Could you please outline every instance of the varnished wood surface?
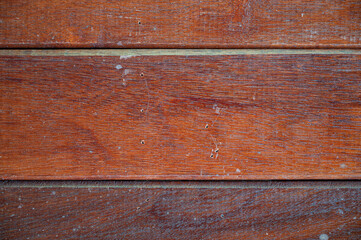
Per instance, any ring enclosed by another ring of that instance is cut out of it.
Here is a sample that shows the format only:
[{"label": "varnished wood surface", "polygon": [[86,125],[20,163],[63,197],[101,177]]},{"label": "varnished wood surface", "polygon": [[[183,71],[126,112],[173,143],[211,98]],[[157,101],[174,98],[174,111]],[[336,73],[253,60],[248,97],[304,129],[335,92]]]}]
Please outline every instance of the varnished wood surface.
[{"label": "varnished wood surface", "polygon": [[0,177],[4,179],[219,179],[360,179],[361,133],[361,54],[268,54],[248,55],[235,55],[174,56],[170,55],[146,56],[0,56],[1,75],[0,150]]},{"label": "varnished wood surface", "polygon": [[93,1],[57,0],[2,0],[0,4],[0,47],[21,48],[42,48],[46,47],[73,48],[94,47],[103,48],[234,48],[361,48],[361,2],[357,0],[345,0],[341,1],[329,0],[273,0],[269,1],[257,0],[211,0],[203,1],[195,0],[173,1],[154,0],[150,2],[145,0],[121,1],[97,0]]},{"label": "varnished wood surface", "polygon": [[[0,191],[0,239],[323,239],[340,239],[357,240],[361,234],[361,194],[359,182],[350,183],[344,182],[343,187],[339,188],[340,184],[335,185],[331,182],[306,185],[302,188],[294,188],[287,181],[283,189],[276,186],[281,183],[274,183],[262,188],[262,183],[247,187],[247,181],[237,188],[222,187],[223,182],[217,182],[218,187],[200,188],[198,182],[190,182],[184,185],[180,184],[175,187],[167,186],[152,188],[152,182],[144,183],[144,187],[136,187],[122,183],[112,183],[101,187],[83,183],[76,187],[67,186],[67,182],[63,182],[63,186],[55,185],[51,182],[39,183],[15,183],[1,184]],[[234,182],[234,186],[240,183]]]}]

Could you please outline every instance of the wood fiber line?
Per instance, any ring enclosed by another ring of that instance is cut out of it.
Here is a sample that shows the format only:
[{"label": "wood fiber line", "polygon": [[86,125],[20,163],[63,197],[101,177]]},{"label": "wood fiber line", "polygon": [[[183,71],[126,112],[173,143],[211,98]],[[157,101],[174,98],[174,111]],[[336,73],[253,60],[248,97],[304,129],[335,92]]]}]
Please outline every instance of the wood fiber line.
[{"label": "wood fiber line", "polygon": [[82,188],[78,189],[64,188],[12,188],[0,187],[0,235],[2,239],[149,239],[340,239],[357,240],[361,234],[361,189],[282,189],[278,188],[262,189],[153,189],[140,188],[134,189],[124,188]]},{"label": "wood fiber line", "polygon": [[196,0],[172,1],[154,0],[151,4],[146,0],[120,1],[110,0],[79,1],[69,0],[2,0],[0,4],[0,47],[5,48],[145,48],[361,48],[361,2],[357,0],[345,0],[341,1],[329,0],[273,0],[269,1],[257,0],[212,0],[202,1]]},{"label": "wood fiber line", "polygon": [[0,175],[2,179],[35,180],[53,180],[154,179],[158,180],[225,179],[263,180],[274,179],[360,179],[361,133],[361,55],[336,55],[267,54],[263,55],[191,56],[144,56],[132,57],[92,56],[0,56],[0,100],[1,104],[0,121]]}]

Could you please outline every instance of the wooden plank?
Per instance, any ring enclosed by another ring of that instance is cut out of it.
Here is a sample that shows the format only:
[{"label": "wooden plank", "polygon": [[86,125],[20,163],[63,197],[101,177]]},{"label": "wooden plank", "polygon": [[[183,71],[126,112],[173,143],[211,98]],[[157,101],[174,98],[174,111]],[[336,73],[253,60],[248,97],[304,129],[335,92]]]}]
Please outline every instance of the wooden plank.
[{"label": "wooden plank", "polygon": [[103,56],[87,56],[78,51],[79,56],[63,56],[68,52],[57,51],[58,56],[43,56],[46,52],[33,51],[15,52],[14,56],[8,56],[9,52],[2,52],[0,59],[1,76],[0,89],[1,102],[0,123],[0,175],[2,179],[197,179],[360,179],[361,175],[361,58],[360,51],[355,51],[351,54],[338,54],[337,50],[304,55],[300,49],[296,54],[291,52],[268,54],[259,49],[258,54],[212,55],[212,50],[203,55],[177,55],[169,51],[161,55],[146,55],[147,49],[140,56],[124,55],[111,56],[112,50]]},{"label": "wooden plank", "polygon": [[147,183],[141,188],[134,188],[124,183],[100,187],[84,184],[80,188],[68,186],[59,187],[48,183],[35,184],[27,183],[20,185],[11,183],[0,187],[0,235],[2,239],[159,239],[322,239],[358,239],[361,234],[361,200],[360,182],[352,184],[344,183],[344,188],[332,187],[333,183],[329,181],[323,188],[307,185],[302,188],[294,188],[288,183],[286,188],[278,188],[276,182],[273,186],[262,187],[262,183],[245,188],[247,184],[243,183],[238,189],[224,187],[199,189],[196,181],[184,186],[153,188],[151,183]]},{"label": "wooden plank", "polygon": [[357,0],[345,0],[341,1],[327,0],[273,0],[269,1],[255,0],[211,0],[205,1],[193,0],[173,1],[153,0],[151,4],[146,0],[121,1],[97,0],[92,1],[54,0],[2,0],[0,4],[0,47],[17,48],[44,48],[48,47],[87,48],[91,47],[104,48],[361,48],[361,2]]}]

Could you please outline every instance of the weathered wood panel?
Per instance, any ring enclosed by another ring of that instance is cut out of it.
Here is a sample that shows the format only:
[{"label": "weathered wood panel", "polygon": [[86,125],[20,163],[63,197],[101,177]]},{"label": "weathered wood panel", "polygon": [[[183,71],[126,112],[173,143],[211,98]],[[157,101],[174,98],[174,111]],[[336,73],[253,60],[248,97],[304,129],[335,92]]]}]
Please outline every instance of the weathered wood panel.
[{"label": "weathered wood panel", "polygon": [[0,47],[21,48],[63,47],[78,48],[86,47],[113,48],[228,48],[346,48],[361,47],[361,2],[357,0],[276,0],[267,1],[259,0],[210,0],[204,1],[194,0],[172,1],[156,0],[150,2],[146,0],[121,1],[115,0],[95,0],[91,1],[59,0],[1,0],[0,5]]},{"label": "weathered wood panel", "polygon": [[219,183],[217,189],[210,185],[206,188],[200,188],[195,182],[186,185],[164,186],[155,189],[150,182],[137,189],[133,185],[95,187],[91,185],[85,184],[74,187],[65,186],[61,187],[45,183],[24,187],[1,186],[0,191],[0,239],[167,239],[328,239],[359,239],[361,232],[361,192],[359,187],[349,187],[334,188],[330,187],[322,188],[322,184],[317,187],[307,187],[299,188],[300,184],[294,188],[285,186],[281,188],[269,186],[263,189],[262,184],[248,188],[246,183],[243,188],[222,188]]},{"label": "weathered wood panel", "polygon": [[[1,111],[0,116],[0,175],[2,179],[361,179],[361,54],[339,54],[287,54],[190,55],[176,56],[171,53],[154,56],[45,56],[0,56],[1,75],[0,88]],[[32,51],[24,54],[47,54]]]}]

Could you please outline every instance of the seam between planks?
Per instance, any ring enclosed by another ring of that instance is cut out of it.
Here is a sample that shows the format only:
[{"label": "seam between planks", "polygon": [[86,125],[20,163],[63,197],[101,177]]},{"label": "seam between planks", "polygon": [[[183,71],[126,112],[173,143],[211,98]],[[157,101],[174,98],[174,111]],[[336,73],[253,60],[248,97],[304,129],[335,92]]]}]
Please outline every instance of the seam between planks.
[{"label": "seam between planks", "polygon": [[147,189],[158,188],[167,189],[169,188],[190,189],[257,189],[285,188],[308,189],[361,189],[361,181],[320,181],[316,180],[314,181],[0,181],[0,188],[136,188]]},{"label": "seam between planks", "polygon": [[124,58],[142,56],[202,56],[225,55],[303,55],[307,54],[318,55],[337,55],[341,54],[354,55],[361,55],[361,50],[351,49],[344,50],[340,49],[335,50],[333,49],[88,49],[84,50],[74,49],[59,49],[51,50],[47,49],[41,50],[4,50],[0,50],[0,56],[118,56]]}]

